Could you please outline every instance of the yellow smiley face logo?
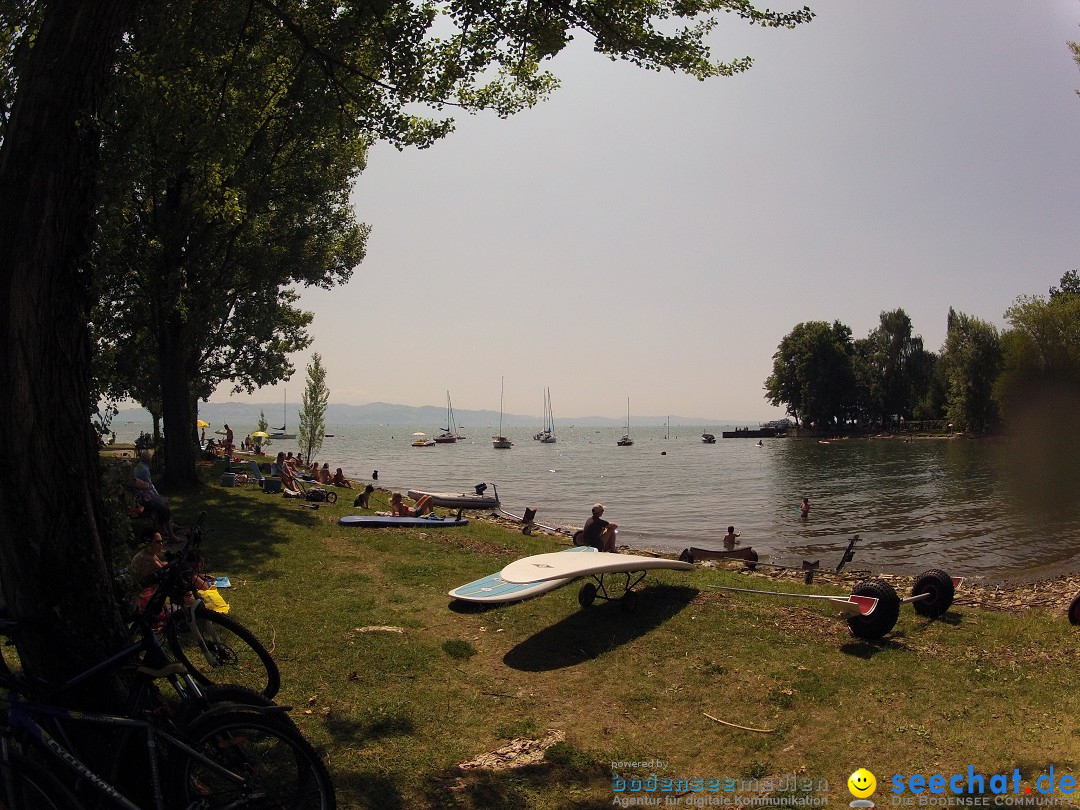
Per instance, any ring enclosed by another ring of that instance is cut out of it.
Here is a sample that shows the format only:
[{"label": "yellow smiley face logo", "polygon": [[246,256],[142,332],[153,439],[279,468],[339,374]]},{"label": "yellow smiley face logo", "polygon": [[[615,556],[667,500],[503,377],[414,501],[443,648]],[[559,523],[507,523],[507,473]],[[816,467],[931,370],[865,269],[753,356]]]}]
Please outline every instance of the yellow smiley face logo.
[{"label": "yellow smiley face logo", "polygon": [[861,768],[850,775],[847,783],[850,793],[857,798],[863,799],[871,795],[876,790],[876,779],[873,773],[864,768]]}]

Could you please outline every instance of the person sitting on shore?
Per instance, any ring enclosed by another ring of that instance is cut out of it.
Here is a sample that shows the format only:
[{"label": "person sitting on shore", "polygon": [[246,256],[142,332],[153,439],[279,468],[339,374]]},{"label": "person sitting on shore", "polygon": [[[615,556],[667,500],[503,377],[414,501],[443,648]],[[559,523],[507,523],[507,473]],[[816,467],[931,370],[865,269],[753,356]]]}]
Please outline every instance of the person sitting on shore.
[{"label": "person sitting on shore", "polygon": [[741,534],[736,532],[734,526],[727,526],[727,533],[723,539],[723,545],[726,550],[733,550],[738,542],[737,539]]},{"label": "person sitting on shore", "polygon": [[285,466],[282,472],[281,478],[282,484],[282,492],[284,497],[289,498],[299,498],[303,497],[303,493],[300,489],[297,482]]},{"label": "person sitting on shore", "polygon": [[431,502],[432,500],[431,495],[424,495],[420,497],[412,508],[403,503],[401,494],[396,492],[391,496],[390,509],[392,516],[407,517],[419,517],[423,515],[425,511],[434,515],[434,508]]},{"label": "person sitting on shore", "polygon": [[164,543],[161,533],[152,528],[144,531],[142,538],[144,545],[133,557],[129,567],[131,572],[140,586],[144,585],[148,579],[159,569],[166,565],[160,558],[164,550]]},{"label": "person sitting on shore", "polygon": [[592,508],[590,517],[584,524],[583,544],[591,546],[602,552],[616,553],[617,525],[601,519],[605,509],[602,504],[596,503]]},{"label": "person sitting on shore", "polygon": [[337,468],[332,480],[332,484],[337,487],[352,488],[351,482],[344,476],[342,468]]},{"label": "person sitting on shore", "polygon": [[156,526],[171,542],[178,539],[173,529],[170,505],[167,499],[160,495],[153,484],[150,471],[151,451],[144,449],[138,453],[139,462],[134,469],[134,479],[133,484],[136,501],[152,514]]},{"label": "person sitting on shore", "polygon": [[283,451],[279,451],[274,462],[271,465],[270,475],[273,477],[280,477],[281,473],[281,470],[287,466],[287,461],[285,453]]},{"label": "person sitting on shore", "polygon": [[319,482],[324,485],[328,485],[333,481],[333,477],[329,469],[328,463],[324,462],[321,468],[319,469],[317,478]]}]

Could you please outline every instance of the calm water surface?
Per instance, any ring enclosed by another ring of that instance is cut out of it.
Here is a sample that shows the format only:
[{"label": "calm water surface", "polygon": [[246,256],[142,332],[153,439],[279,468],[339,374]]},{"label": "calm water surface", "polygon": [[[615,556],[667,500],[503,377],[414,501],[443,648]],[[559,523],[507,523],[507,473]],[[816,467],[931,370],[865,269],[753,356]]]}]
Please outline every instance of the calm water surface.
[{"label": "calm water surface", "polygon": [[[622,429],[585,427],[559,428],[557,444],[534,442],[531,429],[507,429],[515,447],[498,451],[491,446],[492,426],[467,426],[463,443],[411,448],[412,432],[430,426],[330,426],[319,459],[363,482],[377,469],[381,486],[404,491],[413,488],[468,492],[479,481],[496,485],[505,509],[519,514],[527,507],[537,508],[540,522],[580,527],[596,500],[606,504],[605,517],[620,525],[620,542],[636,547],[676,552],[690,545],[717,547],[729,523],[768,561],[791,562],[820,559],[823,566],[834,567],[852,534],[861,536],[854,567],[908,574],[938,566],[955,575],[1024,578],[1080,570],[1080,503],[1076,482],[1038,462],[1021,465],[1007,443],[960,440],[845,440],[822,444],[812,440],[766,439],[760,448],[753,439],[719,439],[712,446],[700,442],[700,428],[633,428],[633,447],[616,447]],[[810,519],[801,521],[797,509],[803,496],[811,498]],[[121,441],[128,438],[122,424],[116,426]]]}]

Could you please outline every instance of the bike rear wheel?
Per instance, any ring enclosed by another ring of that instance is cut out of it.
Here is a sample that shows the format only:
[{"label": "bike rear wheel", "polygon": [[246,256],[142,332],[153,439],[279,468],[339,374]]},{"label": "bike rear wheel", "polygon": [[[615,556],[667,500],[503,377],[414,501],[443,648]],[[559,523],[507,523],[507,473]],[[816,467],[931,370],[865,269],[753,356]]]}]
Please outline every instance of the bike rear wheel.
[{"label": "bike rear wheel", "polygon": [[194,678],[205,685],[237,685],[252,689],[267,698],[274,698],[280,687],[280,672],[271,655],[248,629],[234,619],[207,609],[201,605],[195,609],[195,628],[190,625],[187,611],[179,610],[171,615],[166,625],[166,637],[173,654],[183,662]]},{"label": "bike rear wheel", "polygon": [[298,732],[250,710],[209,716],[192,724],[184,736],[189,745],[220,768],[189,756],[179,762],[174,794],[184,799],[183,805],[203,808],[234,807],[249,807],[297,810],[333,810],[336,806],[335,790],[330,775],[318,754]]},{"label": "bike rear wheel", "polygon": [[82,810],[83,805],[67,787],[43,767],[22,755],[13,753],[9,761],[3,765],[0,784],[0,808],[15,810]]}]

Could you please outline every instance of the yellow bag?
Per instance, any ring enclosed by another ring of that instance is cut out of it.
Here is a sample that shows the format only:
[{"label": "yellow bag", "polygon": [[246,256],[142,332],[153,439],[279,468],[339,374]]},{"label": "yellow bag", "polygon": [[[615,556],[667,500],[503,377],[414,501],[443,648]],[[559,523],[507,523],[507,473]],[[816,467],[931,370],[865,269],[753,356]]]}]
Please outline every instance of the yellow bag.
[{"label": "yellow bag", "polygon": [[226,614],[230,611],[230,606],[224,599],[217,588],[197,591],[200,597],[207,608],[215,612]]}]

